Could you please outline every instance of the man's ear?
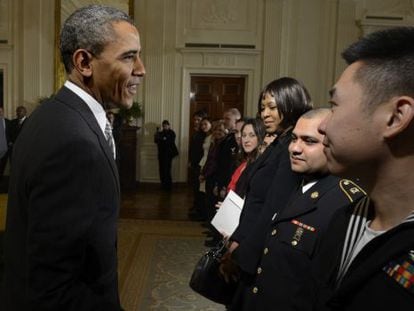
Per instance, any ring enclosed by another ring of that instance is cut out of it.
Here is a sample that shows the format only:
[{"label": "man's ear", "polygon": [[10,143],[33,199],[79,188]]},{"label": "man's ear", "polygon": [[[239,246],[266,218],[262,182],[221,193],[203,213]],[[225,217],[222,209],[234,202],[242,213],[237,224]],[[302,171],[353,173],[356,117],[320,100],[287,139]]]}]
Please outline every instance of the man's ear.
[{"label": "man's ear", "polygon": [[384,138],[391,138],[401,133],[408,127],[409,127],[414,117],[414,98],[407,96],[400,96],[392,99],[390,105],[390,112],[387,121],[387,126],[384,133]]},{"label": "man's ear", "polygon": [[93,72],[91,62],[93,57],[91,53],[84,49],[79,49],[74,52],[72,57],[75,69],[77,71],[83,76],[86,77],[91,77]]}]

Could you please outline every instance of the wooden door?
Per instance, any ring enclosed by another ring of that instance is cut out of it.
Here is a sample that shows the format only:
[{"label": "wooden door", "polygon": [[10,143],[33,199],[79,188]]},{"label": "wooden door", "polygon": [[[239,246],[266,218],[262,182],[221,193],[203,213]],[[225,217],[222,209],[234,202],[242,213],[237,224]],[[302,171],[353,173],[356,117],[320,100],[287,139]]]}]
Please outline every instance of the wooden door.
[{"label": "wooden door", "polygon": [[244,108],[244,103],[245,77],[204,76],[191,76],[191,87],[190,116],[189,138],[193,136],[193,113],[200,110],[204,110],[212,120],[223,119],[223,112],[231,108],[237,108],[243,116]]},{"label": "wooden door", "polygon": [[207,76],[191,76],[191,91],[192,95],[190,105],[190,137],[193,130],[192,117],[193,113],[199,110],[203,110],[207,112],[208,116],[213,120],[222,118],[225,111],[231,108],[238,108],[243,116],[244,104],[245,77],[239,77]]}]

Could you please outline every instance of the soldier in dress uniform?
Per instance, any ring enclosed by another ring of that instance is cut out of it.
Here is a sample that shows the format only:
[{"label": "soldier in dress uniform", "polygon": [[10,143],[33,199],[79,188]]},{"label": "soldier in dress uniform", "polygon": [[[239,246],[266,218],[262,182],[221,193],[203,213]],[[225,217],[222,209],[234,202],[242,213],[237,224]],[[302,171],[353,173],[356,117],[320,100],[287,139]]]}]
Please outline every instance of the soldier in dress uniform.
[{"label": "soldier in dress uniform", "polygon": [[289,148],[291,166],[292,170],[303,175],[303,181],[285,208],[275,214],[268,232],[264,249],[257,271],[250,286],[242,293],[238,293],[241,304],[233,309],[238,310],[258,310],[262,311],[271,310],[310,310],[314,296],[311,270],[312,260],[318,251],[321,238],[324,234],[332,215],[340,208],[359,200],[364,196],[364,191],[352,182],[348,180],[342,180],[329,174],[326,157],[323,152],[323,135],[318,132],[318,127],[321,122],[328,114],[329,110],[324,107],[306,112],[298,121],[292,133],[292,138]]},{"label": "soldier in dress uniform", "polygon": [[414,310],[414,176],[413,172],[414,160],[414,27],[397,27],[369,34],[345,50],[342,55],[349,65],[345,70],[331,91],[331,112],[318,128],[325,136],[324,144],[330,170],[333,174],[348,178],[359,178],[358,182],[367,192],[371,200],[362,200],[351,209],[341,209],[330,225],[320,251],[316,279],[322,281],[315,310],[339,310],[343,311],[362,310]]}]

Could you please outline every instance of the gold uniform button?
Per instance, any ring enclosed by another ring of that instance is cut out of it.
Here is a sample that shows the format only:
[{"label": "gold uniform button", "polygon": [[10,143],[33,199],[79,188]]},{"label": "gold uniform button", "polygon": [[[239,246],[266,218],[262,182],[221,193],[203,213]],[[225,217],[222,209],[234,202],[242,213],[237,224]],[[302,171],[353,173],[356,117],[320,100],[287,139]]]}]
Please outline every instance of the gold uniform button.
[{"label": "gold uniform button", "polygon": [[263,252],[265,255],[267,254],[269,250],[267,249],[269,248],[265,248]]},{"label": "gold uniform button", "polygon": [[277,231],[276,229],[273,229],[271,233],[272,236],[276,235]]},{"label": "gold uniform button", "polygon": [[255,286],[252,290],[252,291],[254,294],[258,293],[258,288],[256,287]]},{"label": "gold uniform button", "polygon": [[262,268],[260,267],[258,267],[257,272],[257,274],[261,274],[262,272]]},{"label": "gold uniform button", "polygon": [[295,240],[293,240],[291,243],[292,246],[295,246],[299,243]]},{"label": "gold uniform button", "polygon": [[311,198],[314,199],[315,199],[319,197],[319,193],[316,191],[311,193]]}]

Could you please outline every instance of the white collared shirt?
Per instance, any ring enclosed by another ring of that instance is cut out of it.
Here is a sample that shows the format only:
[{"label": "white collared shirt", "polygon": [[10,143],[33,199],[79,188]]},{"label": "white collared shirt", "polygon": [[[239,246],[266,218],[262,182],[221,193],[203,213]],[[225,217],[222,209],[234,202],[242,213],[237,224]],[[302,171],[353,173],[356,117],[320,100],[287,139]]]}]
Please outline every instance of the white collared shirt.
[{"label": "white collared shirt", "polygon": [[317,180],[313,181],[312,181],[303,186],[302,187],[302,193],[304,193],[308,190],[319,181]]},{"label": "white collared shirt", "polygon": [[72,91],[80,97],[88,106],[91,110],[97,121],[99,126],[101,129],[105,137],[105,128],[107,120],[106,113],[101,104],[97,101],[89,94],[85,91],[70,81],[68,79],[63,85]]}]

